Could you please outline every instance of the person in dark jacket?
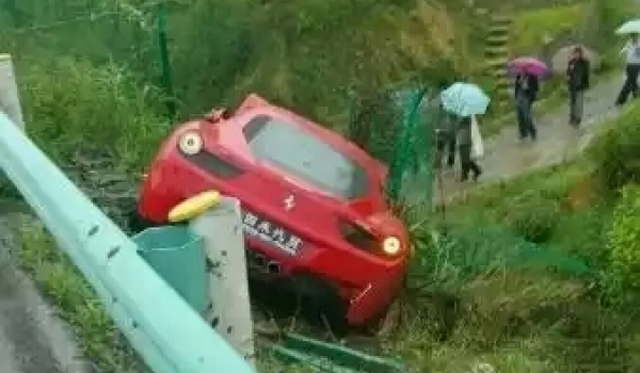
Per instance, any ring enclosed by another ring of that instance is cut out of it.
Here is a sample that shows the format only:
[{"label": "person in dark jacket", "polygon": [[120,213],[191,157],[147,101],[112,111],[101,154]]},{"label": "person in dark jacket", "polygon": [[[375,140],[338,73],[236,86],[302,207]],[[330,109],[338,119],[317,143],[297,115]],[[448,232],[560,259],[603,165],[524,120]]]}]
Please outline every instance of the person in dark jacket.
[{"label": "person in dark jacket", "polygon": [[459,117],[457,124],[457,138],[461,168],[461,174],[460,181],[467,181],[469,177],[469,173],[473,171],[473,180],[476,181],[483,171],[474,160],[471,155],[473,143],[471,128],[471,117],[467,116],[468,117]]},{"label": "person in dark jacket", "polygon": [[626,63],[626,74],[625,81],[615,102],[615,106],[622,106],[627,100],[630,93],[634,99],[638,97],[639,91],[638,82],[638,78],[640,74],[640,42],[638,34],[631,34],[630,39],[621,50],[620,53],[625,55]]},{"label": "person in dark jacket", "polygon": [[573,51],[572,57],[568,62],[566,73],[570,102],[570,116],[569,123],[578,128],[582,120],[584,100],[584,91],[589,88],[590,67],[590,63],[584,56],[582,48],[578,46]]},{"label": "person in dark jacket", "polygon": [[514,93],[516,104],[516,111],[520,137],[521,141],[529,137],[533,140],[535,140],[537,136],[537,130],[532,117],[532,107],[537,97],[539,89],[539,84],[538,79],[535,75],[523,72],[521,72],[516,75],[514,86]]},{"label": "person in dark jacket", "polygon": [[455,165],[456,145],[455,123],[452,115],[445,111],[441,103],[438,103],[436,108],[438,115],[436,125],[436,147],[435,158],[434,160],[436,168],[440,168],[442,165],[442,159],[446,154],[446,164],[450,169]]},{"label": "person in dark jacket", "polygon": [[[432,100],[432,102],[428,109],[434,113],[435,125],[435,146],[434,165],[438,170],[442,165],[442,159],[446,154],[446,163],[449,168],[453,167],[455,163],[456,147],[456,138],[455,121],[452,115],[445,110],[438,93]],[[440,92],[444,90],[451,84],[446,80],[442,80],[438,86]]]}]

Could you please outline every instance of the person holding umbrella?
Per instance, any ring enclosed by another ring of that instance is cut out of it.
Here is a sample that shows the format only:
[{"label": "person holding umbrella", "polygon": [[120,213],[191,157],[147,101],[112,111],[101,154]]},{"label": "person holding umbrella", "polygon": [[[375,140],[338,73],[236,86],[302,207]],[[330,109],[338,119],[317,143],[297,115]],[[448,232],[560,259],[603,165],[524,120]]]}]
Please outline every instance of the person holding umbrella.
[{"label": "person holding umbrella", "polygon": [[520,139],[524,140],[528,137],[535,141],[537,137],[537,129],[533,120],[532,111],[533,103],[536,101],[539,90],[539,77],[545,75],[548,70],[545,63],[531,57],[521,57],[510,62],[509,67],[510,72],[515,73],[514,86],[514,97],[516,105],[516,112],[519,131]]},{"label": "person holding umbrella", "polygon": [[476,150],[482,148],[481,139],[475,116],[485,114],[491,99],[477,85],[468,83],[456,82],[448,88],[440,93],[441,101],[444,109],[456,117],[456,128],[458,148],[461,166],[461,171],[460,180],[464,181],[468,180],[470,172],[473,172],[473,179],[477,180],[482,171],[475,159],[480,158],[483,154],[472,154],[475,153],[483,153]]},{"label": "person holding umbrella", "polygon": [[472,155],[472,151],[474,147],[473,128],[473,121],[472,116],[464,116],[458,118],[457,125],[457,138],[461,168],[460,182],[463,182],[469,180],[469,173],[473,172],[472,180],[476,181],[482,173],[482,169],[476,162],[477,156]]},{"label": "person holding umbrella", "polygon": [[[442,158],[446,154],[446,163],[449,168],[453,167],[455,163],[456,147],[455,121],[453,117],[444,107],[441,97],[437,94],[430,102],[427,109],[435,113],[436,126],[435,132],[436,146],[434,160],[435,166],[438,170],[442,165]],[[443,79],[438,86],[440,91],[446,89],[450,83]]]},{"label": "person holding umbrella", "polygon": [[[626,69],[626,77],[615,103],[616,106],[622,106],[627,100],[630,93],[634,98],[638,97],[638,77],[640,73],[640,44],[638,40],[638,32],[629,32],[630,38],[623,48],[620,53],[625,55]],[[620,30],[624,30],[624,24],[617,32],[622,33]]]},{"label": "person holding umbrella", "polygon": [[580,125],[583,113],[584,92],[589,86],[590,62],[584,56],[582,48],[580,46],[576,46],[573,50],[572,56],[567,65],[566,75],[570,101],[570,116],[569,123],[577,128]]}]

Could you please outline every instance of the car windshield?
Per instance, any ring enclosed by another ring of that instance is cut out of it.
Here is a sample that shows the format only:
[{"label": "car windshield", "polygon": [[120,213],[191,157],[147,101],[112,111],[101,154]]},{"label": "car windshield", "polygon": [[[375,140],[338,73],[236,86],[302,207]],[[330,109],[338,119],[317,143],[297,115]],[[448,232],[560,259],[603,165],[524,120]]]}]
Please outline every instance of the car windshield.
[{"label": "car windshield", "polygon": [[257,115],[243,128],[244,135],[254,157],[270,164],[289,174],[321,189],[336,198],[350,200],[365,196],[368,192],[368,180],[366,172],[359,164],[321,139],[299,128],[295,125],[285,120],[265,115]]}]

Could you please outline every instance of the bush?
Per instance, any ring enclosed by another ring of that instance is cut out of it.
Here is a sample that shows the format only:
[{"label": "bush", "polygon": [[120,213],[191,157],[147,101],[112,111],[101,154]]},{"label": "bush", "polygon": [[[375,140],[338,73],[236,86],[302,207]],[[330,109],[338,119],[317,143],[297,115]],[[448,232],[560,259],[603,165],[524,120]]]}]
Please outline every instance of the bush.
[{"label": "bush", "polygon": [[606,238],[607,232],[610,227],[611,213],[611,207],[597,205],[586,209],[568,214],[562,214],[552,241],[568,253],[576,256],[585,261],[590,267],[602,268],[606,267],[608,260],[608,254],[606,248],[607,242]]},{"label": "bush", "polygon": [[515,16],[512,30],[510,37],[510,51],[515,54],[527,54],[539,52],[541,47],[545,42],[547,37],[554,38],[569,30],[573,30],[579,25],[580,21],[584,18],[585,8],[583,4],[576,4],[572,5],[567,5],[543,8],[521,12]]},{"label": "bush", "polygon": [[148,86],[140,89],[132,77],[123,69],[114,65],[95,67],[88,62],[62,58],[51,62],[47,67],[23,59],[18,66],[20,70],[22,94],[24,100],[26,120],[29,133],[42,149],[55,160],[69,164],[77,153],[112,156],[122,168],[129,171],[140,169],[156,151],[158,143],[168,130],[166,120],[157,114],[152,103],[158,101],[155,88]]},{"label": "bush", "polygon": [[534,243],[546,243],[551,237],[557,224],[560,207],[558,200],[552,199],[546,197],[538,191],[531,191],[523,194],[514,199],[507,205],[504,220],[507,226],[527,240]]},{"label": "bush", "polygon": [[612,128],[596,139],[589,149],[589,154],[595,166],[595,174],[598,182],[610,192],[617,192],[623,185],[640,180],[640,127],[638,123],[640,119],[640,105],[635,104],[625,111],[619,118],[612,123]]},{"label": "bush", "polygon": [[610,254],[610,266],[611,272],[621,287],[621,291],[632,290],[640,291],[640,185],[630,185],[622,189],[622,196],[614,211],[614,216],[612,226],[607,236],[608,240],[607,246]]}]

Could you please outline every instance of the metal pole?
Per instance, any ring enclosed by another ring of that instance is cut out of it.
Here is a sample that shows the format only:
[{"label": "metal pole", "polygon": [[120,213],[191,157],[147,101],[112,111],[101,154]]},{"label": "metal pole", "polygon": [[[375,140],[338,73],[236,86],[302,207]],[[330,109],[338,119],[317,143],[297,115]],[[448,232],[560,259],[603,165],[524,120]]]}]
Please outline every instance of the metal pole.
[{"label": "metal pole", "polygon": [[165,2],[161,2],[158,6],[158,38],[160,55],[161,73],[162,74],[161,79],[164,90],[167,97],[166,102],[167,109],[171,119],[176,118],[176,108],[172,74],[169,56],[167,37],[167,26],[168,10]]}]

